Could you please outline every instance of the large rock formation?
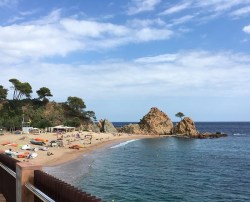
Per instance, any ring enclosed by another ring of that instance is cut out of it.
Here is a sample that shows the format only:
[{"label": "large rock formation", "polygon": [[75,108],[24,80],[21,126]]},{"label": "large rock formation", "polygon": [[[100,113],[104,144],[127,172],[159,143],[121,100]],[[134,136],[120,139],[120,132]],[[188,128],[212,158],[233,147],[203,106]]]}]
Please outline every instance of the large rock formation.
[{"label": "large rock formation", "polygon": [[111,122],[110,122],[106,119],[102,120],[101,119],[98,123],[98,127],[100,128],[100,132],[112,133],[116,133],[117,131],[117,130]]},{"label": "large rock formation", "polygon": [[143,134],[143,132],[140,128],[139,124],[128,124],[130,125],[126,125],[122,127],[118,130],[119,132],[131,134]]},{"label": "large rock formation", "polygon": [[208,132],[202,133],[201,133],[198,131],[197,130],[194,123],[192,119],[188,117],[185,117],[184,119],[174,126],[172,130],[172,134],[179,136],[183,136],[193,138],[205,139],[206,138],[214,138],[225,137],[228,135],[219,132],[213,133]]},{"label": "large rock formation", "polygon": [[149,112],[148,114],[147,114],[140,120],[139,125],[141,129],[144,133],[147,133],[159,135],[165,135],[170,134],[173,127],[173,124],[171,120],[165,113],[161,111],[157,108],[153,107]]},{"label": "large rock formation", "polygon": [[141,134],[146,135],[144,134],[157,135],[174,135],[183,137],[198,138],[216,138],[228,136],[226,134],[218,133],[220,132],[214,133],[199,133],[196,128],[194,123],[192,119],[188,117],[186,117],[181,121],[173,127],[173,124],[171,120],[165,113],[154,107],[142,118],[138,124],[132,124],[126,125],[120,128],[119,127],[119,132],[127,133],[132,134]]},{"label": "large rock formation", "polygon": [[196,129],[195,125],[192,119],[188,117],[185,117],[184,119],[179,122],[179,123],[174,126],[171,132],[176,135],[181,135],[191,137],[198,137],[199,133]]},{"label": "large rock formation", "polygon": [[136,134],[143,134],[162,135],[166,135],[171,134],[171,129],[173,128],[173,124],[171,120],[165,113],[154,107],[149,111],[149,113],[144,116],[140,121],[138,124],[130,124],[123,127],[118,131],[122,132]]}]

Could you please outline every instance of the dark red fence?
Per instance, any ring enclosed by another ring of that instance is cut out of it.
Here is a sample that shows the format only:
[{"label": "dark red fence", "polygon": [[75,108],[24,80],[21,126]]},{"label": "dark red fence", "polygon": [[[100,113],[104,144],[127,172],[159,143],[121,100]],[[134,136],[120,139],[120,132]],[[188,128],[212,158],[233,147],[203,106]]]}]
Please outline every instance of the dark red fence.
[{"label": "dark red fence", "polygon": [[[80,190],[79,190],[71,185],[56,178],[42,171],[38,170],[37,169],[34,173],[34,186],[52,199],[57,202],[100,202],[101,200],[87,193]],[[35,197],[35,202],[41,202],[41,200],[37,197]]]},{"label": "dark red fence", "polygon": [[[14,177],[1,167],[0,168],[0,193],[2,193],[6,200],[6,201],[11,202],[15,202],[16,200],[16,178]],[[16,172],[16,163],[19,162],[19,161],[10,157],[5,154],[0,154],[0,162],[14,172]]]}]

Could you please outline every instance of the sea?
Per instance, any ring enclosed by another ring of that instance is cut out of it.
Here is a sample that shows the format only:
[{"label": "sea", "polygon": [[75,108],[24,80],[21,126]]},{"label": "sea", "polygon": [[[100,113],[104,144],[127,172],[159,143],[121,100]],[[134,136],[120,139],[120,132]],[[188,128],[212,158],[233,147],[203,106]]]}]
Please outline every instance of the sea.
[{"label": "sea", "polygon": [[[250,202],[250,122],[196,122],[196,128],[201,132],[220,132],[228,134],[228,136],[216,139],[193,139],[172,137],[147,139],[135,139],[110,145],[108,147],[97,150],[91,154],[85,155],[69,163],[54,167],[45,168],[45,171],[61,179],[70,183],[76,187],[102,199],[103,201],[118,202],[208,202]],[[117,128],[127,124],[123,122],[113,123]]]}]

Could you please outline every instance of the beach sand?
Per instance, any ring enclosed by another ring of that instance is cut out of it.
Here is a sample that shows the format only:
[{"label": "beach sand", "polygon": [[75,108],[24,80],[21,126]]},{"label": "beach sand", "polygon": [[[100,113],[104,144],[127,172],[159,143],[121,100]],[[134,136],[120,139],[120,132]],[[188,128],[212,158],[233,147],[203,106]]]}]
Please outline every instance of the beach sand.
[{"label": "beach sand", "polygon": [[[40,150],[34,152],[38,154],[36,158],[31,159],[23,158],[16,158],[20,161],[27,161],[35,164],[39,164],[43,166],[55,166],[64,163],[68,162],[75,159],[79,156],[96,150],[105,146],[117,144],[121,142],[133,139],[139,139],[156,137],[157,136],[141,135],[134,135],[122,133],[102,133],[86,132],[82,132],[74,131],[76,132],[61,133],[63,134],[53,133],[27,134],[16,134],[6,133],[0,136],[0,150],[6,151],[10,149],[14,152],[32,152],[20,149],[20,145],[29,145],[33,148],[38,148],[41,146],[31,144],[30,141],[35,138],[41,138],[47,140],[46,147],[48,147],[48,151],[44,151]],[[62,137],[63,147],[50,147],[50,141],[59,139]],[[73,145],[77,145],[81,147],[79,150],[68,148]],[[7,142],[14,143],[18,144],[18,146],[2,145]],[[47,155],[48,152],[52,153],[54,155]],[[92,136],[91,143],[90,145],[90,137]]]}]

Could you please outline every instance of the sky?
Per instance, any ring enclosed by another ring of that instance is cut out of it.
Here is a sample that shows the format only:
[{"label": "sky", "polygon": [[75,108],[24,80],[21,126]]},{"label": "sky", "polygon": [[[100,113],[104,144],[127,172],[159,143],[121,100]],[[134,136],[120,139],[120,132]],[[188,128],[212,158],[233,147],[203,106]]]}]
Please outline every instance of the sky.
[{"label": "sky", "polygon": [[0,0],[0,84],[9,90],[9,99],[13,93],[9,79],[15,78],[23,82],[29,82],[33,90],[32,99],[37,97],[36,91],[42,87],[48,87],[53,95],[50,99],[59,102],[65,102],[70,95],[82,98],[87,106],[86,110],[91,110],[95,112],[98,120],[103,118],[113,121],[139,121],[152,107],[156,107],[163,111],[174,121],[179,120],[174,116],[178,112],[182,112],[195,121],[250,121],[250,0],[139,0],[44,0],[40,1],[28,0]]}]

